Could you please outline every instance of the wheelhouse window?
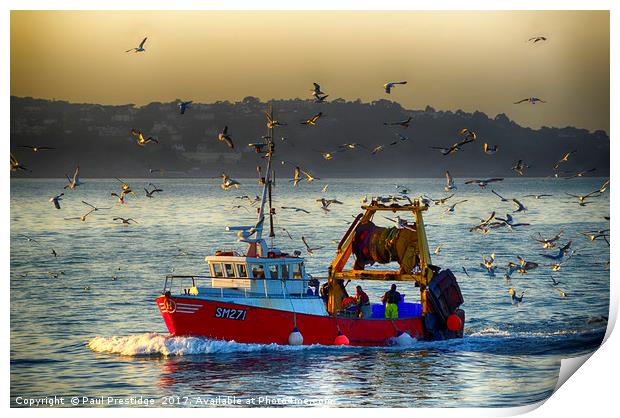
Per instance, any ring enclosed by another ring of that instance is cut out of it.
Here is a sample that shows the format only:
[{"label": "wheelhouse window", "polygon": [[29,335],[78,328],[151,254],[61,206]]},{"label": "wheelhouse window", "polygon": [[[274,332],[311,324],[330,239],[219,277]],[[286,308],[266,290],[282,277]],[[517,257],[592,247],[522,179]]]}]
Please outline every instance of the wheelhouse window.
[{"label": "wheelhouse window", "polygon": [[237,276],[240,277],[248,277],[247,274],[246,264],[237,264]]},{"label": "wheelhouse window", "polygon": [[278,277],[278,267],[276,264],[272,264],[269,266],[269,270],[270,278],[275,279],[279,278]]},{"label": "wheelhouse window", "polygon": [[224,270],[226,274],[226,277],[235,277],[235,272],[234,267],[232,263],[224,263]]},{"label": "wheelhouse window", "polygon": [[302,265],[298,263],[292,265],[292,270],[293,278],[302,278]]},{"label": "wheelhouse window", "polygon": [[288,279],[289,277],[289,272],[288,265],[286,264],[282,264],[281,267],[281,278],[284,279]]},{"label": "wheelhouse window", "polygon": [[261,264],[251,264],[250,267],[254,278],[265,278],[265,274],[263,265]]},{"label": "wheelhouse window", "polygon": [[221,263],[213,263],[212,265],[212,269],[214,277],[224,277],[223,271]]}]

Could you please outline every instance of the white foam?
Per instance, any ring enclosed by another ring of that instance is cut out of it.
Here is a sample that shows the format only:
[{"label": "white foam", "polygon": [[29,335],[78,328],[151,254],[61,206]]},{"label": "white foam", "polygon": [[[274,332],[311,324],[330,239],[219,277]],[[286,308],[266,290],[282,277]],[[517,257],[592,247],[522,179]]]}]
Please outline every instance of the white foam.
[{"label": "white foam", "polygon": [[179,337],[167,336],[156,333],[146,333],[137,335],[104,337],[96,337],[88,341],[88,347],[95,352],[104,352],[131,356],[150,355],[177,356],[216,353],[248,352],[265,351],[289,351],[309,349],[320,347],[325,348],[326,346],[313,345],[305,346],[292,346],[273,344],[243,344],[232,341],[215,340],[201,337]]}]

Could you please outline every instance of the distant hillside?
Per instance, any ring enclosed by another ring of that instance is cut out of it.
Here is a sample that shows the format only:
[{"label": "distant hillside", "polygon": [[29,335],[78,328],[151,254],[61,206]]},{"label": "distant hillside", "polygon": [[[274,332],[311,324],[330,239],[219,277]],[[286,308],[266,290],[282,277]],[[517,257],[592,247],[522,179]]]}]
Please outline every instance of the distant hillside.
[{"label": "distant hillside", "polygon": [[[526,176],[546,176],[551,174],[553,165],[565,152],[576,149],[577,153],[561,168],[569,172],[596,168],[594,175],[609,176],[610,146],[608,134],[602,131],[592,132],[571,127],[531,129],[519,126],[502,114],[492,118],[481,112],[437,111],[430,107],[423,110],[407,110],[394,102],[383,100],[367,103],[337,100],[318,104],[306,99],[272,101],[276,118],[289,124],[277,130],[276,159],[292,161],[323,177],[439,177],[448,168],[455,177],[515,176],[510,167],[520,158],[532,167],[526,171]],[[63,177],[79,162],[84,177],[146,177],[150,168],[164,169],[170,177],[218,176],[223,170],[235,177],[254,176],[261,159],[246,145],[266,134],[265,104],[250,96],[237,103],[194,104],[181,116],[175,103],[154,103],[141,107],[131,105],[107,106],[11,97],[11,150],[23,164],[32,169],[33,173],[11,173],[20,177]],[[447,146],[459,140],[458,131],[465,127],[477,132],[479,138],[455,154],[444,156],[429,146]],[[132,127],[158,139],[160,144],[150,144],[143,148],[137,146],[130,133]],[[332,160],[325,161],[320,152],[334,152],[342,143],[361,143],[365,148],[335,153]],[[217,134],[226,124],[235,143],[234,151],[217,139]],[[43,145],[58,148],[52,151],[34,153],[18,145]],[[303,126],[299,122],[321,111],[323,115],[316,126]],[[382,123],[404,120],[413,117],[410,128],[387,127]],[[483,142],[499,146],[496,155],[483,154]],[[369,151],[382,143],[385,149],[373,156]],[[408,137],[409,141],[400,141],[396,131]]]}]

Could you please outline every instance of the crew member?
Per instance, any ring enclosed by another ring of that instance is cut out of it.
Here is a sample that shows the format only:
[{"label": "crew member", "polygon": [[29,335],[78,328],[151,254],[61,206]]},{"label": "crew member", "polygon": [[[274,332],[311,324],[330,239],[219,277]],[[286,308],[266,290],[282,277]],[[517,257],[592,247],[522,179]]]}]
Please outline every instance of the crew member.
[{"label": "crew member", "polygon": [[356,314],[357,312],[357,317],[362,318],[370,316],[371,310],[369,298],[367,294],[363,291],[361,286],[359,284],[356,288],[356,301],[357,307]]},{"label": "crew member", "polygon": [[397,305],[401,298],[400,293],[396,291],[396,285],[392,283],[390,291],[386,292],[382,298],[382,302],[385,303],[385,319],[398,319],[398,305]]}]

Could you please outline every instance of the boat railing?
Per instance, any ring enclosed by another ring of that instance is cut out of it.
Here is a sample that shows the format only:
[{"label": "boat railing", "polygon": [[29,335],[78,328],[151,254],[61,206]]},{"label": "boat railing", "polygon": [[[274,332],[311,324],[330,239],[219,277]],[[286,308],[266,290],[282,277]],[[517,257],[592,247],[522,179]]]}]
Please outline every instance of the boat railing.
[{"label": "boat railing", "polygon": [[278,278],[228,277],[205,275],[166,275],[162,295],[168,292],[172,295],[204,296],[219,297],[286,298],[314,298],[319,297],[319,286],[309,287],[312,277],[282,279]]}]

